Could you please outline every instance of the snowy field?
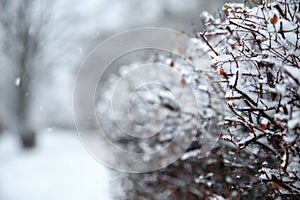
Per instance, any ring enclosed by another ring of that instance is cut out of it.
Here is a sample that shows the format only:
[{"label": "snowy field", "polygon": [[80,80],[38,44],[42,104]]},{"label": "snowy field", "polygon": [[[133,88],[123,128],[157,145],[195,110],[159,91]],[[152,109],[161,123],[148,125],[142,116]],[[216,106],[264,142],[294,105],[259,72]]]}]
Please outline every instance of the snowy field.
[{"label": "snowy field", "polygon": [[58,131],[47,130],[38,135],[38,145],[35,149],[27,151],[22,151],[19,147],[18,138],[11,134],[7,134],[0,135],[0,200],[84,200],[88,199],[97,200],[108,200],[112,199],[109,190],[109,170],[92,158],[82,146],[77,136],[76,132]]}]

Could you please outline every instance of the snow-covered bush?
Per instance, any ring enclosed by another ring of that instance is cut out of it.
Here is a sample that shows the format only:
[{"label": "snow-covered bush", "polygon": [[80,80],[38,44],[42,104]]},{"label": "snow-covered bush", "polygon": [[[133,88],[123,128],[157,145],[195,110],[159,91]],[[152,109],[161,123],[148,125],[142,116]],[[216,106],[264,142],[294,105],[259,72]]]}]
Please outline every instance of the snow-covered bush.
[{"label": "snow-covered bush", "polygon": [[[300,50],[299,46],[300,38],[300,6],[298,1],[294,0],[261,1],[252,5],[231,3],[225,4],[218,19],[206,12],[201,15],[201,20],[205,23],[206,29],[194,37],[187,52],[186,58],[195,64],[205,56],[209,55],[211,59],[211,70],[222,79],[217,83],[222,91],[227,107],[224,120],[215,116],[221,116],[212,109],[208,111],[226,127],[221,135],[220,140],[208,156],[204,158],[198,158],[201,150],[201,135],[205,129],[199,129],[196,139],[181,159],[169,166],[156,172],[140,174],[128,174],[124,183],[124,195],[126,199],[136,198],[141,199],[236,199],[245,198],[250,199],[275,198],[296,198],[300,191],[300,162],[299,151],[300,109]],[[148,87],[141,91],[133,101],[137,109],[146,107],[150,104],[160,104],[173,113],[167,118],[173,122],[168,124],[167,128],[172,134],[176,119],[177,103],[174,99],[166,94],[163,88],[152,88]],[[190,68],[180,61],[160,56],[156,61],[181,69],[183,77],[181,84],[190,84],[200,92],[203,88],[203,83],[201,77],[202,72]],[[134,145],[140,147],[139,151],[153,149],[157,146],[164,145],[163,140],[158,139],[146,146]],[[106,122],[107,130],[115,136],[115,125],[110,117]],[[103,106],[104,96],[98,110],[101,116],[107,112]],[[146,93],[154,89],[158,98],[153,97],[149,99]],[[130,149],[129,139],[124,139],[124,144]],[[133,67],[127,65],[127,70]],[[115,137],[116,140],[125,138]],[[168,140],[168,137],[160,137]]]},{"label": "snow-covered bush", "polygon": [[246,7],[242,4],[226,4],[223,9],[226,15],[220,20],[215,20],[211,17],[206,18],[206,31],[199,34],[199,40],[204,42],[206,47],[200,46],[200,48],[206,48],[212,59],[212,65],[223,78],[222,83],[228,108],[226,119],[227,128],[221,138],[231,143],[238,151],[247,150],[250,154],[260,159],[256,163],[254,159],[252,164],[259,166],[258,174],[262,185],[273,185],[265,191],[269,195],[285,196],[287,194],[299,194],[300,190],[299,134],[300,126],[300,92],[299,88],[300,80],[300,49],[299,45],[300,39],[300,24],[299,1],[286,1],[262,2],[257,6],[250,8]]},{"label": "snow-covered bush", "polygon": [[[207,131],[209,124],[209,120],[215,116],[220,119],[220,111],[211,106],[212,99],[207,86],[207,80],[203,73],[196,72],[190,62],[179,57],[169,58],[165,52],[160,52],[160,55],[151,57],[146,61],[137,62],[120,67],[119,73],[109,77],[108,81],[98,87],[97,96],[97,113],[99,117],[99,122],[101,126],[107,134],[111,141],[121,146],[127,150],[138,153],[158,150],[171,141],[176,134],[185,134],[192,133],[192,135],[199,135]],[[152,76],[156,82],[146,82],[145,69],[148,77]],[[145,137],[152,134],[158,134],[147,139]],[[182,104],[189,105],[187,109],[183,108]],[[197,140],[198,146],[201,147],[201,140]],[[141,69],[141,77],[136,71]],[[189,86],[193,90],[186,90]],[[147,62],[149,66],[143,67]],[[131,136],[137,136],[143,138],[136,138]],[[142,86],[136,87],[137,83]],[[195,104],[190,102],[196,100]]]}]

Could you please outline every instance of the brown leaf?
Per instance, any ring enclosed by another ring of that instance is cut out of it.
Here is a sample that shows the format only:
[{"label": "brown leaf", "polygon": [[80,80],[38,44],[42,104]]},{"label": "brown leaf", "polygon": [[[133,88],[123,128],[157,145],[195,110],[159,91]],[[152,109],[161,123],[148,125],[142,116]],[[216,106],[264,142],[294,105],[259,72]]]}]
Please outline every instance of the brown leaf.
[{"label": "brown leaf", "polygon": [[219,71],[219,72],[222,76],[224,73],[224,69],[222,67]]},{"label": "brown leaf", "polygon": [[181,82],[182,85],[185,85],[186,83],[186,81],[184,77],[182,77]]},{"label": "brown leaf", "polygon": [[175,66],[174,65],[174,61],[171,61],[170,66],[171,67]]},{"label": "brown leaf", "polygon": [[261,124],[261,129],[264,130],[268,127],[267,126],[266,124]]},{"label": "brown leaf", "polygon": [[278,17],[275,13],[273,17],[270,21],[272,25],[273,23],[273,25],[277,23],[278,21]]}]

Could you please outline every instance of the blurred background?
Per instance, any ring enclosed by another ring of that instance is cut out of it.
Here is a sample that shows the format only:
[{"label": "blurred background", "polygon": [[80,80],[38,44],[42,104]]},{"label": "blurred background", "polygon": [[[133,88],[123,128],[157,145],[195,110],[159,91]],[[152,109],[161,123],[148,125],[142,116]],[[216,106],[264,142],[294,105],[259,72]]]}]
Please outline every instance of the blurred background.
[{"label": "blurred background", "polygon": [[[103,40],[112,35],[132,28],[154,26],[169,28],[189,34],[202,29],[200,14],[204,11],[216,13],[227,0],[215,0],[211,1],[197,0],[154,0],[150,1],[130,0],[92,0],[88,1],[72,0],[55,0],[51,1],[41,0],[0,0],[0,100],[0,200],[69,199],[111,199],[111,179],[109,170],[93,159],[81,145],[76,133],[72,112],[72,86],[77,71],[90,50]],[[107,51],[113,51],[113,47]]]}]

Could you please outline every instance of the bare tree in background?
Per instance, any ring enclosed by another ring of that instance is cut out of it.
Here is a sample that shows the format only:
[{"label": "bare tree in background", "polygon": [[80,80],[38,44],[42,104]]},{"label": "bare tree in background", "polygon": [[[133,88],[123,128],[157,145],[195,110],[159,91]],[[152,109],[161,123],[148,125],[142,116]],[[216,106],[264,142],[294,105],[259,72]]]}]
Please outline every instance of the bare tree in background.
[{"label": "bare tree in background", "polygon": [[16,70],[17,77],[15,83],[17,87],[16,96],[17,96],[15,104],[16,104],[17,122],[17,130],[21,137],[23,147],[28,148],[35,146],[35,134],[29,121],[30,91],[30,82],[32,74],[32,62],[40,48],[40,40],[37,34],[34,34],[33,30],[33,26],[31,18],[32,5],[36,2],[34,1],[17,1],[1,0],[1,22],[3,27],[5,40],[4,46],[2,47],[9,58],[9,63],[14,70]]},{"label": "bare tree in background", "polygon": [[[13,101],[13,116],[15,129],[20,136],[23,147],[28,148],[35,146],[35,130],[36,126],[32,119],[32,106],[39,107],[41,105],[33,105],[36,99],[38,89],[49,93],[49,87],[53,78],[53,71],[59,68],[64,76],[69,76],[61,69],[68,68],[67,73],[71,74],[74,73],[79,64],[79,60],[85,56],[81,52],[91,48],[91,44],[98,36],[96,23],[90,20],[91,29],[84,33],[79,33],[78,29],[82,28],[83,23],[88,24],[85,20],[95,17],[94,11],[84,7],[76,12],[70,12],[75,9],[75,5],[70,7],[71,11],[67,11],[63,10],[63,3],[70,3],[55,1],[51,2],[34,0],[32,1],[14,1],[0,0],[1,12],[0,17],[2,29],[2,42],[1,49],[7,65],[2,67],[13,72],[15,86],[14,90],[15,94],[10,93],[10,97],[5,97],[9,101]],[[50,102],[52,99],[47,99],[47,105],[46,109],[57,106],[55,102]],[[69,99],[66,97],[61,97],[62,94],[58,94],[52,91],[52,95],[47,97]],[[79,55],[74,56],[74,49],[76,49]],[[67,59],[71,60],[70,64],[65,64]],[[71,83],[64,82],[63,84],[71,85]],[[63,121],[62,124],[66,124],[69,122]],[[48,115],[47,119],[53,118]],[[96,8],[100,4],[95,4]]]},{"label": "bare tree in background", "polygon": [[[13,90],[6,93],[5,99],[1,102],[13,102],[7,112],[13,112],[10,124],[20,137],[23,147],[28,148],[35,146],[35,130],[38,125],[33,119],[39,118],[39,113],[33,112],[43,107],[45,108],[47,116],[46,117],[47,123],[51,123],[52,115],[56,112],[58,112],[60,107],[66,107],[69,105],[59,105],[60,101],[68,101],[72,95],[66,96],[71,88],[72,82],[66,79],[74,74],[84,56],[92,46],[99,38],[99,25],[97,22],[102,15],[98,14],[101,5],[98,1],[94,1],[93,4],[85,4],[76,10],[78,5],[74,4],[70,1],[41,1],[37,0],[29,1],[16,0],[18,1],[0,0],[1,11],[0,15],[1,35],[1,57],[5,62],[2,68],[4,73],[11,72],[12,75],[8,76],[3,86],[2,90]],[[55,87],[51,90],[52,83],[55,86],[55,71],[59,71],[63,80],[61,83],[65,89],[58,94]],[[72,120],[57,117],[62,126],[68,126]],[[80,32],[84,26],[90,27],[87,31]],[[60,109],[60,115],[66,115],[67,109],[63,111]],[[43,102],[44,106],[40,103],[36,106],[36,102]],[[10,88],[13,83],[15,88]],[[64,7],[69,6],[67,11]]]}]

